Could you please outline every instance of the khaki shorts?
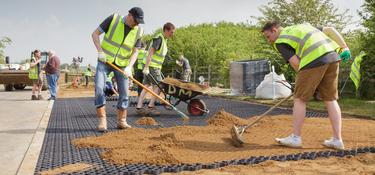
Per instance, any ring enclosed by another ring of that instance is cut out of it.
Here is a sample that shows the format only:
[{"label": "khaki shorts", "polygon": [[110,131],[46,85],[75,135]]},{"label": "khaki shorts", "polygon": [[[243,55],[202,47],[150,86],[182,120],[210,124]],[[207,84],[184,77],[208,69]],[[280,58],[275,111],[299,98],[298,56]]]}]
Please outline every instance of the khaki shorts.
[{"label": "khaki shorts", "polygon": [[158,68],[149,67],[149,73],[150,75],[144,76],[143,83],[145,85],[156,85],[153,80],[152,80],[150,76],[151,74],[155,80],[159,83],[161,80],[162,82],[161,70]]},{"label": "khaki shorts", "polygon": [[338,84],[339,62],[332,63],[313,68],[299,71],[297,74],[296,80],[295,93],[294,98],[298,98],[304,101],[308,101],[313,95],[317,89],[323,101],[332,101],[338,99],[338,92],[337,88]]}]

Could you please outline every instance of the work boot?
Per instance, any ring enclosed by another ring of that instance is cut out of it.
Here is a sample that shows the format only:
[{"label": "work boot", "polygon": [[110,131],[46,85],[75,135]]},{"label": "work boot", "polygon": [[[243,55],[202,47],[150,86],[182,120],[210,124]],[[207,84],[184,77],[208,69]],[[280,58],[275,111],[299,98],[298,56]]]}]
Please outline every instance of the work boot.
[{"label": "work boot", "polygon": [[337,139],[333,138],[329,138],[331,139],[326,140],[323,142],[323,146],[325,146],[329,148],[332,148],[338,150],[344,150],[345,148],[342,140]]},{"label": "work boot", "polygon": [[148,115],[148,111],[144,108],[136,108],[136,113],[139,115],[143,116]]},{"label": "work boot", "polygon": [[126,120],[127,110],[118,110],[118,129],[122,129],[131,128],[131,127],[129,124],[128,125]]},{"label": "work boot", "polygon": [[42,95],[38,95],[38,100],[44,100],[43,96]]},{"label": "work boot", "polygon": [[154,107],[148,107],[148,113],[153,116],[160,116],[161,113]]},{"label": "work boot", "polygon": [[302,140],[300,136],[296,136],[293,134],[292,134],[287,137],[283,138],[275,138],[276,142],[280,144],[281,145],[282,145],[295,148],[301,148],[302,146]]},{"label": "work boot", "polygon": [[103,132],[107,130],[107,126],[106,115],[105,107],[104,106],[96,109],[97,113],[97,115],[99,118],[98,131]]},{"label": "work boot", "polygon": [[38,100],[37,96],[36,95],[32,95],[31,98],[31,100]]}]

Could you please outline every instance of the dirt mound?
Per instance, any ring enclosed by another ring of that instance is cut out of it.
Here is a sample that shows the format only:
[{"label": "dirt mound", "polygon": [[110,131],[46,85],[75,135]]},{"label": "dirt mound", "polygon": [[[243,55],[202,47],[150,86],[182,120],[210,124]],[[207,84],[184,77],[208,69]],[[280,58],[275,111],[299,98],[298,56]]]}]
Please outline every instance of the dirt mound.
[{"label": "dirt mound", "polygon": [[223,110],[221,110],[215,114],[207,120],[208,125],[213,126],[233,126],[234,124],[237,125],[244,125],[248,123],[248,121],[244,119],[238,117]]},{"label": "dirt mound", "polygon": [[149,117],[143,117],[141,118],[136,121],[136,124],[140,125],[155,126],[159,124],[153,119],[154,118]]},{"label": "dirt mound", "polygon": [[210,87],[202,85],[196,83],[188,82],[181,82],[180,80],[172,78],[166,78],[162,80],[164,81],[163,82],[167,84],[173,85],[184,89],[191,90],[199,92],[206,93],[210,90]]},{"label": "dirt mound", "polygon": [[[255,126],[248,128],[247,133],[243,133],[243,137],[246,142],[242,148],[237,148],[233,146],[230,134],[230,127],[225,127],[235,124],[241,125],[254,119],[245,120],[237,117],[224,111],[220,111],[211,118],[208,126],[182,126],[166,128],[149,129],[137,128],[132,128],[115,132],[106,133],[98,137],[89,137],[73,140],[72,143],[78,147],[89,148],[103,148],[104,150],[100,157],[114,164],[146,163],[150,164],[209,163],[217,161],[239,159],[255,156],[284,155],[305,152],[331,150],[322,146],[323,140],[331,137],[332,129],[328,118],[306,118],[302,132],[303,142],[303,148],[287,148],[277,145],[274,140],[277,137],[284,137],[289,135],[292,131],[292,117],[288,115],[273,116],[270,118],[264,118]],[[375,145],[375,125],[375,121],[354,119],[343,119],[343,139],[347,149],[358,147],[369,146]]]}]

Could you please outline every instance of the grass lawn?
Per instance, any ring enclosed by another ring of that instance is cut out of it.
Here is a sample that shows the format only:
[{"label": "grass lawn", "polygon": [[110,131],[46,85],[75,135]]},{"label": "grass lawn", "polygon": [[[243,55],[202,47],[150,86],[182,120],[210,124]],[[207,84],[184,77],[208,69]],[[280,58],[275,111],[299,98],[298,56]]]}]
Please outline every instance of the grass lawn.
[{"label": "grass lawn", "polygon": [[[343,114],[349,115],[357,117],[372,119],[375,119],[375,101],[370,101],[353,98],[346,97],[341,99],[338,102],[342,111]],[[246,96],[232,96],[220,94],[219,93],[211,96],[214,96],[232,99],[246,101],[271,105],[275,104],[280,100],[277,100],[255,99],[254,97]],[[325,102],[312,100],[308,102],[307,107],[309,109],[321,111],[325,111],[325,108],[324,103]],[[289,100],[280,106],[288,107],[292,107],[293,105],[293,100],[289,99],[291,100]]]}]

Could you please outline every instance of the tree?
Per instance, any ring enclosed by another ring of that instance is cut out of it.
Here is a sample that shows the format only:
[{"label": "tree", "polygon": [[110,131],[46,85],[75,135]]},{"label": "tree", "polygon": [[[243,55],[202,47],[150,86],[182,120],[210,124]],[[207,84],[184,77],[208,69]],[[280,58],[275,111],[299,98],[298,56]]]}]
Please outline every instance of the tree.
[{"label": "tree", "polygon": [[375,50],[375,0],[365,0],[365,4],[361,7],[363,8],[361,12],[358,12],[363,19],[363,25],[366,29],[366,33],[364,31],[362,37],[363,45],[362,47],[368,55],[362,60],[361,67],[361,80],[359,92],[361,97],[366,98],[374,99],[375,97],[375,56],[374,58]]},{"label": "tree", "polygon": [[279,21],[282,25],[287,26],[307,22],[317,27],[324,26],[332,26],[341,31],[346,25],[350,23],[352,17],[346,13],[350,10],[347,9],[340,13],[338,8],[333,5],[332,0],[274,0],[269,2],[267,6],[263,5],[258,9],[263,13],[263,17],[257,17],[258,21],[263,24],[267,21]]},{"label": "tree", "polygon": [[2,37],[0,40],[0,64],[1,64],[5,63],[4,58],[5,58],[3,49],[4,49],[6,45],[8,45],[12,42],[10,38],[6,37]]}]

